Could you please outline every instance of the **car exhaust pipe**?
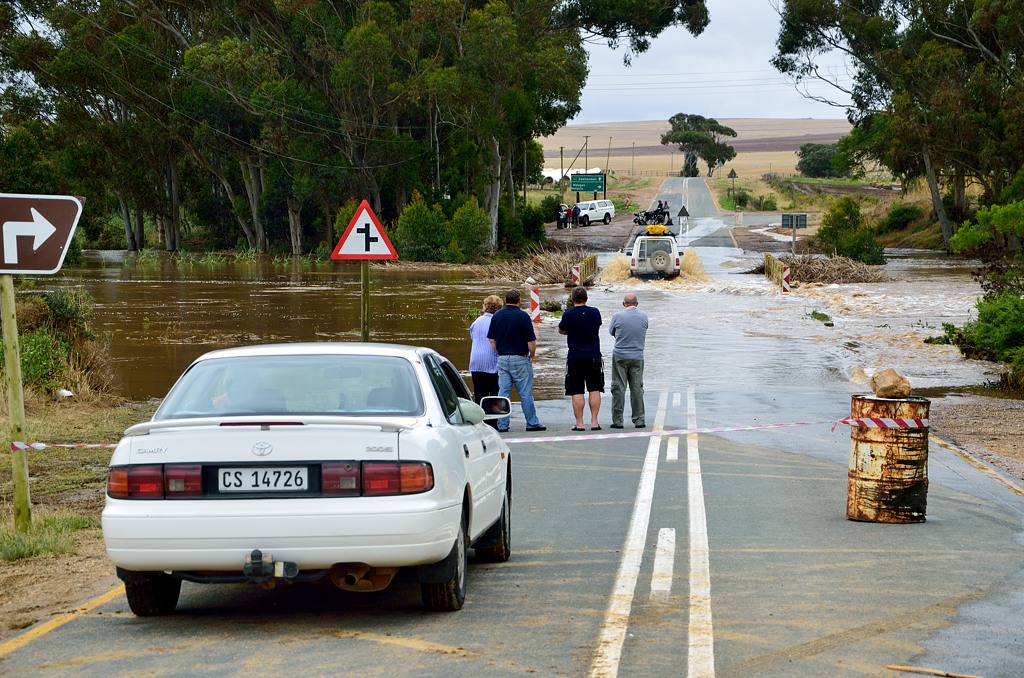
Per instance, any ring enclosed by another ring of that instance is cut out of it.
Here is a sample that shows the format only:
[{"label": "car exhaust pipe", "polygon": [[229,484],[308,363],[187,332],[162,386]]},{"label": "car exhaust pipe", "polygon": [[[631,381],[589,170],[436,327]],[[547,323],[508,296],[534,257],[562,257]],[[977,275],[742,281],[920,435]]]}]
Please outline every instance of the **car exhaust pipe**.
[{"label": "car exhaust pipe", "polygon": [[350,566],[348,571],[343,578],[344,583],[349,586],[356,586],[361,579],[369,572],[370,568],[368,565],[362,564]]},{"label": "car exhaust pipe", "polygon": [[382,590],[388,586],[400,568],[394,567],[372,567],[363,563],[339,563],[332,566],[329,572],[332,583],[339,588],[350,591],[365,592],[370,592]]}]

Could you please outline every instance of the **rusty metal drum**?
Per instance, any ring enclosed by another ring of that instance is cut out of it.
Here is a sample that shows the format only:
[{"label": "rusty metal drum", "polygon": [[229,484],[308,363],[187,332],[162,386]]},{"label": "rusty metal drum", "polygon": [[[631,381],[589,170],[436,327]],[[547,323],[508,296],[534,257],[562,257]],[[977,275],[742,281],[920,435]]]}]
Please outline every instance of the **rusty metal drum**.
[{"label": "rusty metal drum", "polygon": [[865,395],[853,395],[851,409],[851,452],[848,479],[847,518],[856,521],[892,523],[916,523],[925,521],[928,481],[927,472],[928,450],[928,417],[930,401],[919,397],[891,399]]}]

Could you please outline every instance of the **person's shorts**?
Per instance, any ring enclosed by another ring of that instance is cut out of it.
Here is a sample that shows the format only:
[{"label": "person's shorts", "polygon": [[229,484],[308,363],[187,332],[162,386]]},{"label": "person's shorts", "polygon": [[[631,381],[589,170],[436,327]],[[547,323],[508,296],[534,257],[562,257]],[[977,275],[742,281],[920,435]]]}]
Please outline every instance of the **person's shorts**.
[{"label": "person's shorts", "polygon": [[605,392],[605,382],[603,368],[603,358],[596,359],[582,359],[567,360],[567,367],[565,381],[565,394],[570,396],[592,392]]}]

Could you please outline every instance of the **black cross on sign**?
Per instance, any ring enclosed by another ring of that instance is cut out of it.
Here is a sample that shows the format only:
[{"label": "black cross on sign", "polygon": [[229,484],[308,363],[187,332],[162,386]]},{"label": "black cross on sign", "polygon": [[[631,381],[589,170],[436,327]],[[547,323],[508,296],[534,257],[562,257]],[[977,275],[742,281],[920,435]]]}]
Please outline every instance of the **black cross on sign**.
[{"label": "black cross on sign", "polygon": [[371,224],[368,221],[356,229],[357,234],[358,233],[364,234],[364,249],[366,252],[370,252],[372,243],[378,242],[379,238],[375,236],[371,236]]}]

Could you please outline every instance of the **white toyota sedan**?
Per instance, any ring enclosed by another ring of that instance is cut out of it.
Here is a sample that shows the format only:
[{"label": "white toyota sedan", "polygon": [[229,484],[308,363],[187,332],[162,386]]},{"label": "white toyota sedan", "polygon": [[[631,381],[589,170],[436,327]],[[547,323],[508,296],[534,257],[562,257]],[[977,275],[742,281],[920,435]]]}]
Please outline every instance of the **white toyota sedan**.
[{"label": "white toyota sedan", "polygon": [[424,606],[437,610],[460,610],[465,599],[468,548],[474,548],[477,560],[496,563],[509,559],[512,479],[510,450],[486,420],[509,414],[507,398],[491,397],[476,405],[455,365],[435,351],[421,347],[356,343],[308,343],[243,347],[209,352],[192,363],[170,391],[150,421],[130,427],[112,454],[102,526],[106,549],[124,583],[130,609],[140,616],[167,614],[176,608],[182,580],[203,583],[251,582],[270,587],[282,580],[299,582],[327,579],[342,589],[375,592],[388,586],[400,567],[416,567]]}]

